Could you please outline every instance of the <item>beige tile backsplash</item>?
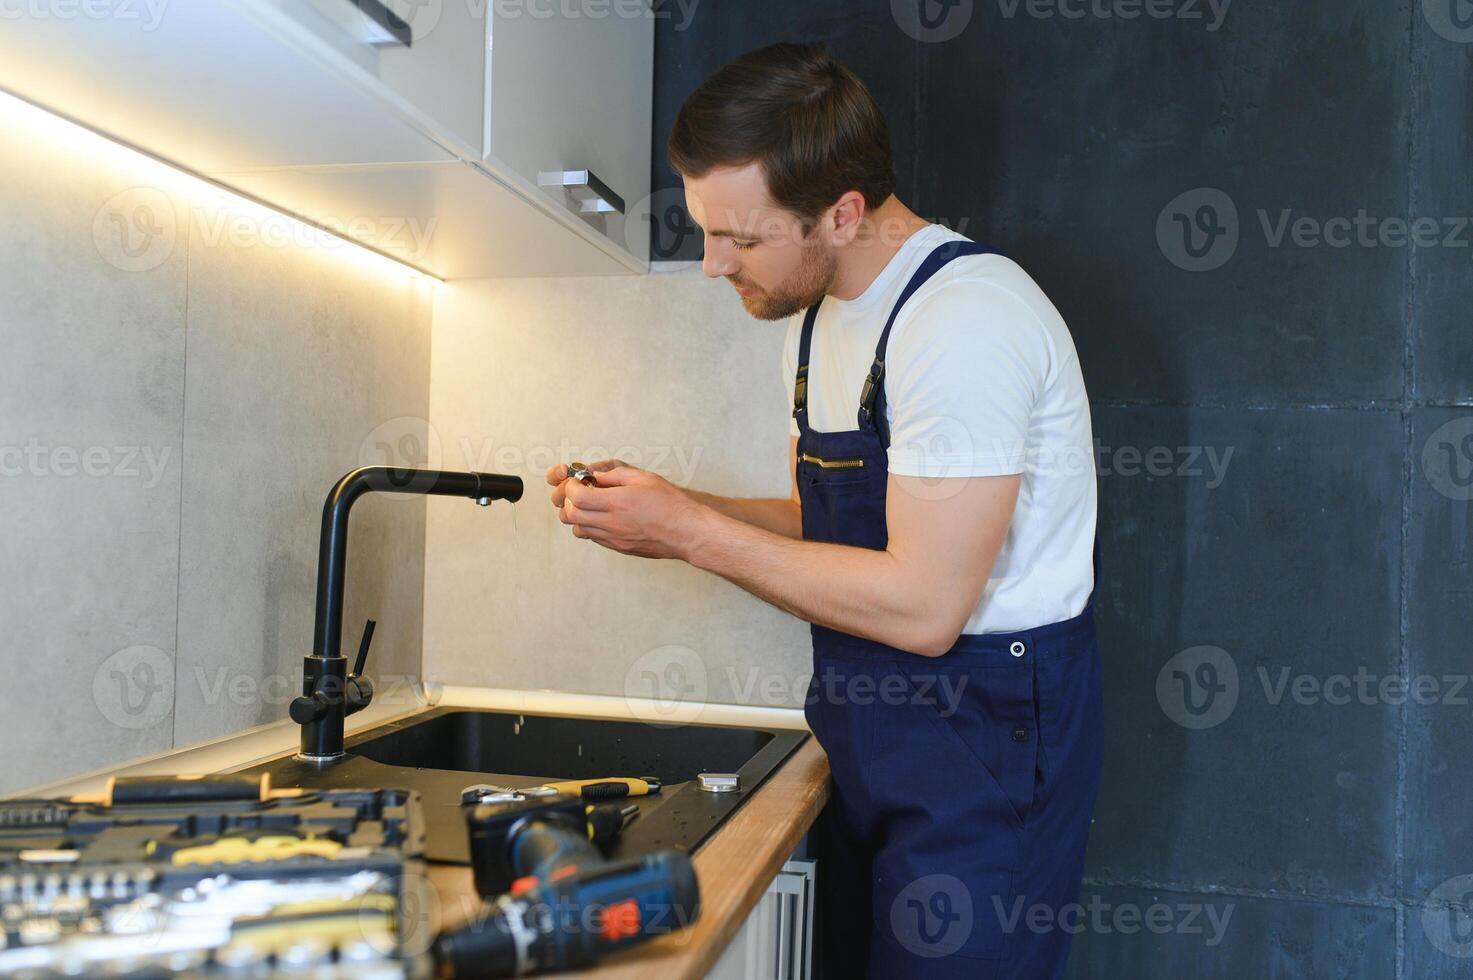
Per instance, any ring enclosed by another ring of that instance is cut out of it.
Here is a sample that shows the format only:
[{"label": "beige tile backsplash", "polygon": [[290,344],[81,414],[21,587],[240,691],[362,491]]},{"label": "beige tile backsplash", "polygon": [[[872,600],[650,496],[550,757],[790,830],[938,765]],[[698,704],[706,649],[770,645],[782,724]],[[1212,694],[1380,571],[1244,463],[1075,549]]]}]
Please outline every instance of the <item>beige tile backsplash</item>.
[{"label": "beige tile backsplash", "polygon": [[437,291],[430,421],[446,466],[500,469],[523,476],[529,491],[517,506],[495,505],[490,514],[434,501],[429,508],[425,603],[425,675],[444,683],[791,706],[799,703],[810,667],[807,626],[723,581],[678,562],[627,558],[571,536],[550,504],[543,474],[551,463],[614,454],[690,487],[741,496],[787,496],[787,388],[780,374],[782,326],[748,318],[729,286],[688,267],[641,277],[491,280],[447,283]]},{"label": "beige tile backsplash", "polygon": [[[252,236],[252,208],[230,235],[210,234],[218,195],[107,144],[8,127],[0,133],[0,436],[0,713],[5,720],[0,793],[283,718],[310,644],[319,519],[324,495],[339,474],[374,457],[376,432],[422,439],[428,407],[430,326],[434,285],[338,249]],[[355,643],[364,615],[377,614],[376,669],[387,674],[417,674],[420,661],[425,506],[422,499],[364,499],[352,535],[347,635]]]},{"label": "beige tile backsplash", "polygon": [[786,495],[786,382],[779,376],[782,327],[749,319],[728,287],[691,267],[640,277],[485,280],[434,285],[353,250],[252,233],[252,222],[279,221],[119,148],[12,127],[0,132],[0,510],[0,713],[5,719],[0,794],[284,718],[310,645],[321,503],[333,480],[356,465],[383,462],[518,473],[529,485],[523,501],[481,509],[459,499],[370,495],[358,502],[352,529],[345,639],[353,647],[366,616],[379,619],[372,669],[382,693],[424,676],[444,683],[787,706],[799,704],[810,666],[806,626],[721,580],[675,562],[626,558],[570,536],[549,504],[542,474],[553,462],[618,455],[684,485],[735,495]]}]

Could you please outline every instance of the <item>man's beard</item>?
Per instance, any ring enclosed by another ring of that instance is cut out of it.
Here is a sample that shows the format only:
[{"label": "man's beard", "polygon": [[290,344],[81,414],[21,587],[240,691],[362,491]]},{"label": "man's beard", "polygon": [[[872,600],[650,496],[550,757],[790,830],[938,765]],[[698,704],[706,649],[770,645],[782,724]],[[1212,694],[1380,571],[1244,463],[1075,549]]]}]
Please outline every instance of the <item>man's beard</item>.
[{"label": "man's beard", "polygon": [[752,295],[741,297],[744,308],[754,318],[770,321],[784,319],[815,304],[827,293],[835,278],[837,267],[837,259],[832,250],[817,242],[805,246],[799,267],[789,279],[770,291],[760,290]]}]

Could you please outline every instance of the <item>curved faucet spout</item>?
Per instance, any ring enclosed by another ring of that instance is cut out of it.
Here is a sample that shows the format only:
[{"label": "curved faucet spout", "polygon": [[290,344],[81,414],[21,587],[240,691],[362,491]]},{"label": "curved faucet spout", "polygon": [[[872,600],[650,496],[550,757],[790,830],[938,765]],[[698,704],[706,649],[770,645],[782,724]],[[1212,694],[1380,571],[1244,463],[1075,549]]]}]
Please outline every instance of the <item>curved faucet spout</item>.
[{"label": "curved faucet spout", "polygon": [[409,469],[383,466],[359,467],[343,476],[328,493],[324,506],[319,551],[313,650],[304,660],[303,694],[291,706],[291,717],[302,725],[301,758],[325,763],[342,757],[344,716],[368,706],[366,698],[345,699],[349,677],[341,649],[349,518],[354,501],[369,491],[466,497],[484,506],[495,500],[518,501],[523,493],[523,481],[518,477],[500,474]]}]

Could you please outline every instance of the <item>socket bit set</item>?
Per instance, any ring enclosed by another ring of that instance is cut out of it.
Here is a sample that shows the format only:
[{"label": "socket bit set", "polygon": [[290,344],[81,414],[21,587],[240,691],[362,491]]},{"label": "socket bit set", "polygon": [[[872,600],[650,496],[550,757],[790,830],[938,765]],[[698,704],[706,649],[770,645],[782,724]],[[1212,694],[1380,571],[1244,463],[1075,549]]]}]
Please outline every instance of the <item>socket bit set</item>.
[{"label": "socket bit set", "polygon": [[0,976],[28,978],[185,976],[236,977],[406,978],[426,976],[431,968],[420,918],[433,902],[422,861],[425,833],[418,795],[398,790],[323,790],[274,795],[264,788],[257,798],[210,799],[197,789],[148,794],[130,791],[113,798],[111,786],[107,803],[94,799],[0,801]]}]

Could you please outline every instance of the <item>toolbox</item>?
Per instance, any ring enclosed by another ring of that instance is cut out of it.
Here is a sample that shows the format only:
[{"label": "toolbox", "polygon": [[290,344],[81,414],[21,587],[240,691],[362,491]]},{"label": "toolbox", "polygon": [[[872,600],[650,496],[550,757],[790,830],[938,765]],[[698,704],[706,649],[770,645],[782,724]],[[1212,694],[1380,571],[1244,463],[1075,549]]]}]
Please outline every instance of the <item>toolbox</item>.
[{"label": "toolbox", "polygon": [[0,975],[27,977],[92,976],[278,976],[305,972],[317,977],[417,977],[428,973],[429,923],[421,921],[432,900],[423,866],[424,825],[418,794],[399,790],[274,790],[259,776],[116,780],[99,797],[0,801]]}]

